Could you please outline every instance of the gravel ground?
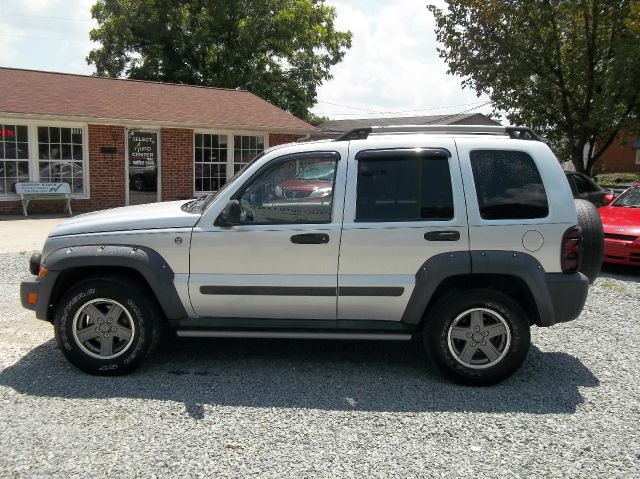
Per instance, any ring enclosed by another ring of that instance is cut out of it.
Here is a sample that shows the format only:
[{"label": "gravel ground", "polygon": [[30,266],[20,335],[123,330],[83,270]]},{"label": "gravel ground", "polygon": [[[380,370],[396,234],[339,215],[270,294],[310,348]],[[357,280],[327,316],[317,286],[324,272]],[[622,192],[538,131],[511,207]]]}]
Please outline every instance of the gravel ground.
[{"label": "gravel ground", "polygon": [[640,333],[640,270],[608,269],[593,287],[580,320],[546,329],[533,328],[533,345],[523,368],[508,381],[491,388],[468,388],[450,384],[413,348],[401,343],[228,340],[178,340],[169,343],[140,370],[128,377],[102,378],[85,375],[69,365],[56,348],[51,327],[19,306],[18,287],[26,269],[28,254],[0,254],[0,476],[5,477],[368,477],[640,477],[640,375],[638,345]]}]

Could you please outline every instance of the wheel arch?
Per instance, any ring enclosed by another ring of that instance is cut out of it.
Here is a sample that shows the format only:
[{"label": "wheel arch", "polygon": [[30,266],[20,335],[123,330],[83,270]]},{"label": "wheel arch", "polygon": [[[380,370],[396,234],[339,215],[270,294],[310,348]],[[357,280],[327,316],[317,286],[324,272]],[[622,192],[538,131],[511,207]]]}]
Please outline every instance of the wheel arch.
[{"label": "wheel arch", "polygon": [[509,251],[460,251],[435,255],[424,263],[415,275],[416,283],[402,318],[403,323],[416,325],[420,324],[431,306],[446,292],[490,287],[508,294],[523,307],[529,318],[529,323],[544,326],[555,324],[556,320],[554,308],[547,286],[546,274],[540,263],[532,256],[524,253]]},{"label": "wheel arch", "polygon": [[510,297],[520,305],[527,315],[530,324],[540,325],[540,314],[535,300],[530,290],[522,278],[513,275],[501,274],[468,274],[449,277],[442,281],[435,290],[428,303],[423,314],[421,321],[426,317],[431,307],[441,298],[446,294],[479,289],[494,289],[503,293]]},{"label": "wheel arch", "polygon": [[175,287],[174,280],[175,274],[163,258],[154,250],[146,247],[111,245],[94,245],[66,248],[52,252],[43,263],[49,272],[43,283],[43,297],[38,302],[36,316],[51,321],[58,300],[71,285],[79,281],[90,277],[99,278],[129,278],[148,290],[167,319],[175,319],[187,317],[187,313]]}]

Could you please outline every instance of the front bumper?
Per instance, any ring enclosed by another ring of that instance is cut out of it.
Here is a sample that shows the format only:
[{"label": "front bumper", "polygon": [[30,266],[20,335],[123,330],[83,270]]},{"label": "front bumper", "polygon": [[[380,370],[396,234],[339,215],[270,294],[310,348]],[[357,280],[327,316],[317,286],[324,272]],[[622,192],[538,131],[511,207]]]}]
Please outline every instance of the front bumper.
[{"label": "front bumper", "polygon": [[[21,282],[20,289],[20,295],[22,306],[27,309],[35,311],[36,318],[48,321],[53,321],[49,311],[53,290],[59,273],[55,272],[49,271],[45,279],[40,279],[34,276]],[[35,294],[35,304],[33,301],[33,295],[31,298],[29,294]]]},{"label": "front bumper", "polygon": [[628,241],[611,238],[605,238],[604,262],[640,266],[640,239],[636,239],[635,241]]},{"label": "front bumper", "polygon": [[[40,296],[41,288],[42,284],[37,276],[33,276],[27,280],[22,281],[20,285],[20,295],[22,306],[27,309],[35,311],[37,308],[37,303]],[[32,299],[35,298],[35,301]]]}]

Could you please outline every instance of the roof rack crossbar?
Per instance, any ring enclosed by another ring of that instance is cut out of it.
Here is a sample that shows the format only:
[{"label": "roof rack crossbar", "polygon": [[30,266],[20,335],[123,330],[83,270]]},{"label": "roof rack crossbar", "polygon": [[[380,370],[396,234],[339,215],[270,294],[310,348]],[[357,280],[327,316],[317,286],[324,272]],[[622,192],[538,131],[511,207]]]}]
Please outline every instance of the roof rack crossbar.
[{"label": "roof rack crossbar", "polygon": [[466,134],[491,135],[506,135],[513,139],[521,139],[539,141],[543,141],[533,130],[527,127],[516,126],[482,125],[394,125],[390,126],[375,126],[356,128],[348,131],[334,140],[337,141],[345,141],[363,139],[367,139],[370,134],[397,134],[420,133],[443,133]]}]

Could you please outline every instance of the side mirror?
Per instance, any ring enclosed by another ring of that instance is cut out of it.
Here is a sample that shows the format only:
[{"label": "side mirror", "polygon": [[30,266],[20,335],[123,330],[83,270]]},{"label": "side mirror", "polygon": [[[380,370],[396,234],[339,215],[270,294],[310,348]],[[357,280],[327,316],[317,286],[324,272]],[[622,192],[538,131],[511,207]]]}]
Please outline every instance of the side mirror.
[{"label": "side mirror", "polygon": [[615,199],[615,195],[611,193],[604,195],[603,199],[604,203],[604,205],[608,205],[609,204]]},{"label": "side mirror", "polygon": [[230,200],[226,205],[219,215],[214,223],[215,226],[229,227],[239,225],[240,223],[241,208],[238,200]]}]

